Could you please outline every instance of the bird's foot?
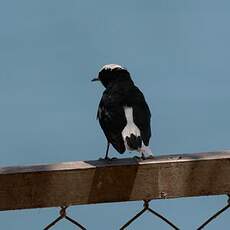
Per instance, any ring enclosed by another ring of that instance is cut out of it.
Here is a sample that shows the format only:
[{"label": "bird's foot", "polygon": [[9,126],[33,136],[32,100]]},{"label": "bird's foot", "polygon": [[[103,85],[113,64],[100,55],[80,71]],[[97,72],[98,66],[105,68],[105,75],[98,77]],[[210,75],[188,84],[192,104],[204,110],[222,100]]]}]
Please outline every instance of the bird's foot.
[{"label": "bird's foot", "polygon": [[154,156],[152,155],[147,155],[147,156],[142,153],[141,156],[134,156],[133,158],[139,161],[150,159],[154,159]]},{"label": "bird's foot", "polygon": [[97,160],[109,161],[111,159],[108,157],[103,157],[105,158],[101,157]]},{"label": "bird's foot", "polygon": [[134,156],[133,158],[136,160],[141,161],[145,160],[154,159],[154,156],[152,155],[146,155],[142,153],[141,156]]},{"label": "bird's foot", "polygon": [[114,157],[110,158],[109,157],[105,157],[103,158],[99,158],[99,160],[107,161],[111,161],[119,158]]},{"label": "bird's foot", "polygon": [[142,160],[153,159],[154,159],[154,156],[152,155],[147,155],[146,157],[146,155],[142,153],[141,158]]},{"label": "bird's foot", "polygon": [[142,160],[142,157],[136,156],[135,156],[132,158],[139,161]]}]

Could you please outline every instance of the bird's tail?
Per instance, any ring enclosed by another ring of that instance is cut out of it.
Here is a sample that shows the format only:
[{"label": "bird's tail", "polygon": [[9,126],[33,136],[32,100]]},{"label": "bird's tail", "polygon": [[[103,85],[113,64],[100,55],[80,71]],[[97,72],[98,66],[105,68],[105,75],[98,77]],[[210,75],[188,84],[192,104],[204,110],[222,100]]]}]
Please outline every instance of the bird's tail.
[{"label": "bird's tail", "polygon": [[150,147],[145,145],[142,140],[141,136],[136,136],[133,134],[131,134],[129,138],[127,135],[125,139],[126,141],[126,146],[127,150],[135,150],[139,152],[144,158],[152,157],[153,155],[153,154]]},{"label": "bird's tail", "polygon": [[136,136],[133,134],[131,134],[130,137],[126,136],[126,140],[128,147],[132,150],[137,150],[142,147],[142,138],[140,136]]}]

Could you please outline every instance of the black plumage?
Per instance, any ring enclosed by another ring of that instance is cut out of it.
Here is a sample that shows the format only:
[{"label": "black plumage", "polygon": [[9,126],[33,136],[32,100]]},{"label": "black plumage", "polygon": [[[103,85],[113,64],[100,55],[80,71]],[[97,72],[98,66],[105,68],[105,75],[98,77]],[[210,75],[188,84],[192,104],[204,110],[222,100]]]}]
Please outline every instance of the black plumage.
[{"label": "black plumage", "polygon": [[[132,80],[128,71],[122,67],[114,64],[110,64],[103,67],[99,73],[98,77],[92,81],[99,80],[105,86],[105,90],[99,104],[97,115],[100,125],[103,130],[108,142],[108,147],[110,142],[116,150],[120,153],[124,153],[127,147],[131,150],[140,150],[143,144],[148,147],[151,135],[151,131],[150,124],[151,114],[148,106],[142,93],[134,84]],[[125,108],[132,108],[133,121],[140,132],[139,136],[135,135],[135,133],[130,133],[130,135],[125,137],[121,135],[127,124],[127,117],[125,112]],[[106,158],[108,157],[108,148],[107,149]]]}]

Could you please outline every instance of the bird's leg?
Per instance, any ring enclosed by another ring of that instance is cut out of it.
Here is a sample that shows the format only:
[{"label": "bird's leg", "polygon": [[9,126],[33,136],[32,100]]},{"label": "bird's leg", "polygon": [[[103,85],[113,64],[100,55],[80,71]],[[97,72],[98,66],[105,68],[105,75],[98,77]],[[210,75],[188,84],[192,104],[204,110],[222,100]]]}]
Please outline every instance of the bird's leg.
[{"label": "bird's leg", "polygon": [[110,161],[118,158],[115,157],[111,158],[108,157],[108,156],[110,144],[108,141],[107,144],[106,153],[104,158],[99,158],[99,160],[103,160]]},{"label": "bird's leg", "polygon": [[109,151],[110,144],[111,143],[107,142],[107,146],[105,158],[103,159],[108,160],[109,159],[108,155]]},{"label": "bird's leg", "polygon": [[146,157],[144,153],[142,151],[141,155],[141,159],[144,160],[146,159]]}]

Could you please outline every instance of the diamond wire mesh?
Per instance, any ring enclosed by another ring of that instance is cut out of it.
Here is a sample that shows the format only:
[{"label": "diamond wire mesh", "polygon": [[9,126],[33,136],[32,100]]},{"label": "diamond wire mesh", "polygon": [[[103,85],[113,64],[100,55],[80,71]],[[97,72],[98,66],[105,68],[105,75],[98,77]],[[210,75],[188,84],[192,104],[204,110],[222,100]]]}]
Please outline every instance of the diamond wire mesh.
[{"label": "diamond wire mesh", "polygon": [[[128,227],[136,220],[142,216],[145,212],[149,212],[161,219],[163,221],[171,227],[176,230],[181,230],[177,226],[166,218],[166,217],[149,207],[149,204],[150,200],[144,200],[143,209],[135,215],[123,225],[120,229],[120,230],[124,230]],[[62,207],[59,213],[59,217],[58,217],[44,228],[43,230],[48,230],[50,229],[60,221],[63,219],[65,219],[67,220],[77,227],[82,230],[87,230],[85,227],[75,220],[66,215],[66,211],[68,207],[66,206]],[[230,208],[230,195],[228,195],[228,198],[227,205],[223,208],[219,210],[213,215],[209,218],[201,225],[195,230],[201,230],[205,228],[206,226],[212,222],[224,212]]]},{"label": "diamond wire mesh", "polygon": [[65,219],[72,223],[72,224],[76,226],[80,229],[83,230],[88,230],[78,222],[77,221],[73,219],[68,216],[67,217],[66,210],[69,207],[65,206],[63,207],[61,207],[61,209],[59,213],[59,217],[57,218],[45,227],[43,230],[48,230],[50,229],[60,221],[60,220]]},{"label": "diamond wire mesh", "polygon": [[201,226],[197,228],[197,230],[201,230],[204,229],[205,225],[206,226],[213,221],[215,221],[213,220],[219,216],[228,209],[230,208],[230,195],[228,195],[228,198],[227,205],[223,208],[219,210],[212,216],[204,222]]},{"label": "diamond wire mesh", "polygon": [[133,217],[124,225],[120,228],[120,230],[124,230],[125,229],[130,225],[144,213],[147,211],[148,211],[159,218],[166,223],[172,227],[173,229],[178,230],[180,229],[174,225],[174,224],[162,215],[155,211],[149,207],[149,202],[151,201],[144,201],[144,208],[138,213]]}]

